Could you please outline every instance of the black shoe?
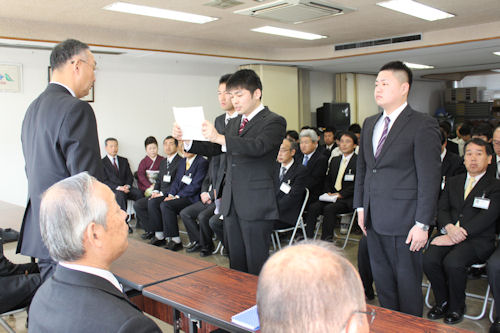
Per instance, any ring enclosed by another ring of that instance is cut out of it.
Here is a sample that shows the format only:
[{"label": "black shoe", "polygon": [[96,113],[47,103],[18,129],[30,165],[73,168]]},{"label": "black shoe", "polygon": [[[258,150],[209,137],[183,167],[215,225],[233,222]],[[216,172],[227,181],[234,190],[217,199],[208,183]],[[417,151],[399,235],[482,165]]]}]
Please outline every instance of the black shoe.
[{"label": "black shoe", "polygon": [[489,332],[490,333],[500,333],[500,317],[497,317],[490,327]]},{"label": "black shoe", "polygon": [[463,312],[458,312],[455,311],[447,313],[444,319],[444,323],[449,324],[455,324],[460,323],[463,319]]},{"label": "black shoe", "polygon": [[365,295],[368,300],[373,300],[375,297],[373,288],[370,289],[372,290],[367,290],[365,291]]},{"label": "black shoe", "polygon": [[201,244],[200,244],[196,242],[195,243],[192,247],[188,248],[187,248],[186,252],[190,253],[197,252],[201,250],[202,250],[202,248]]},{"label": "black shoe", "polygon": [[154,233],[152,232],[146,232],[142,234],[141,237],[141,238],[145,240],[150,239],[154,237]]},{"label": "black shoe", "polygon": [[427,313],[427,317],[432,320],[435,320],[443,318],[447,314],[448,308],[448,303],[446,302],[444,302],[440,305],[436,305]]},{"label": "black shoe", "polygon": [[206,257],[212,255],[212,253],[214,249],[212,248],[202,248],[200,252],[200,256],[202,257]]},{"label": "black shoe", "polygon": [[150,244],[156,246],[164,246],[166,244],[166,240],[164,239],[160,240],[155,237],[151,239]]},{"label": "black shoe", "polygon": [[193,241],[195,242],[190,242],[186,247],[186,249],[190,249],[198,245],[199,244],[198,241]]},{"label": "black shoe", "polygon": [[177,243],[171,240],[167,243],[166,248],[172,251],[178,251],[182,249],[183,249],[183,247],[182,243]]}]

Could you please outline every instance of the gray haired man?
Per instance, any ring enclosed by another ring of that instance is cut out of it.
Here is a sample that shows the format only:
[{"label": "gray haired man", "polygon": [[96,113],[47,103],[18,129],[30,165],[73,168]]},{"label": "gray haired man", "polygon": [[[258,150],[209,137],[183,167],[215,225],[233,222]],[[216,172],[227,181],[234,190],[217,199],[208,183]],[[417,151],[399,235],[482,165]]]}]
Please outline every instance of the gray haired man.
[{"label": "gray haired man", "polygon": [[42,239],[52,258],[59,263],[53,276],[42,285],[34,297],[29,313],[29,331],[39,332],[161,332],[154,322],[143,315],[136,306],[128,300],[116,278],[109,270],[110,265],[126,250],[128,243],[128,228],[125,222],[126,213],[119,208],[112,191],[108,187],[86,173],[80,173],[57,183],[49,188],[42,197],[40,213],[40,222]]}]

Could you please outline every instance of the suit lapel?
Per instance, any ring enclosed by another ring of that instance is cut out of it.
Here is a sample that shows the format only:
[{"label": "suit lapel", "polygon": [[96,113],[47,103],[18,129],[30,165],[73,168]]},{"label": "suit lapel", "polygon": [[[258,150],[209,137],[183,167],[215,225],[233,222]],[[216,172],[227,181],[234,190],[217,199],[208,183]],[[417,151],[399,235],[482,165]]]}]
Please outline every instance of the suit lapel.
[{"label": "suit lapel", "polygon": [[[470,202],[472,206],[473,201],[475,197],[481,196],[486,193],[484,193],[485,188],[489,185],[489,181],[487,175],[486,173],[477,183],[473,188],[463,203],[464,206],[469,204]],[[463,189],[461,193],[464,194],[465,190],[465,180],[464,183]],[[462,197],[463,199],[463,194]]]},{"label": "suit lapel", "polygon": [[254,125],[264,119],[267,114],[268,112],[269,114],[269,111],[266,106],[265,108],[256,114],[245,126],[240,136],[244,136]]},{"label": "suit lapel", "polygon": [[408,105],[397,118],[395,122],[391,128],[383,145],[380,154],[377,159],[377,161],[380,161],[385,153],[389,150],[391,145],[393,141],[395,141],[398,136],[408,122],[411,116],[411,109]]}]

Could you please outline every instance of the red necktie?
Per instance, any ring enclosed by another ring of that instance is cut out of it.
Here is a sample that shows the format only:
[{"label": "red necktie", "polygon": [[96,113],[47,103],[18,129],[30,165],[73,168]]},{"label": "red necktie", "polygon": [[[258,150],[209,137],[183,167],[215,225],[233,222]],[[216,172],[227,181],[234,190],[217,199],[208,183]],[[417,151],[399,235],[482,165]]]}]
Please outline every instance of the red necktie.
[{"label": "red necktie", "polygon": [[241,134],[244,128],[248,122],[248,118],[243,118],[242,123],[240,125],[239,130],[239,134]]},{"label": "red necktie", "polygon": [[116,170],[119,171],[116,161],[116,160],[115,156],[113,159],[113,164]]}]

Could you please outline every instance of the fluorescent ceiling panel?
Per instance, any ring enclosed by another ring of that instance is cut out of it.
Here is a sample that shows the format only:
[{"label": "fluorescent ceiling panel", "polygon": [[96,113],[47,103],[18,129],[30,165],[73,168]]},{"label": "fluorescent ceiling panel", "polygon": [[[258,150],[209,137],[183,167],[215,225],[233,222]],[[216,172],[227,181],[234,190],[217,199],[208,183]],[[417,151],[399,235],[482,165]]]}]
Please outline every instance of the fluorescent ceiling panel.
[{"label": "fluorescent ceiling panel", "polygon": [[413,63],[404,62],[405,65],[411,69],[431,69],[436,68],[433,66],[425,65],[421,64],[417,64]]},{"label": "fluorescent ceiling panel", "polygon": [[420,3],[412,0],[390,0],[377,3],[377,5],[396,11],[409,15],[417,17],[425,20],[432,21],[454,17],[455,15],[448,13],[426,5]]},{"label": "fluorescent ceiling panel", "polygon": [[494,52],[492,53],[498,56],[500,56],[500,51],[498,52]]},{"label": "fluorescent ceiling panel", "polygon": [[307,40],[313,40],[320,39],[328,37],[316,34],[310,33],[294,30],[275,27],[269,26],[264,26],[250,30],[252,31],[270,34],[282,36],[295,38]]},{"label": "fluorescent ceiling panel", "polygon": [[180,21],[192,23],[202,24],[218,20],[217,18],[194,14],[184,12],[176,11],[153,7],[133,4],[122,2],[116,2],[106,6],[102,8],[106,10],[119,12],[140,15],[160,18]]}]

